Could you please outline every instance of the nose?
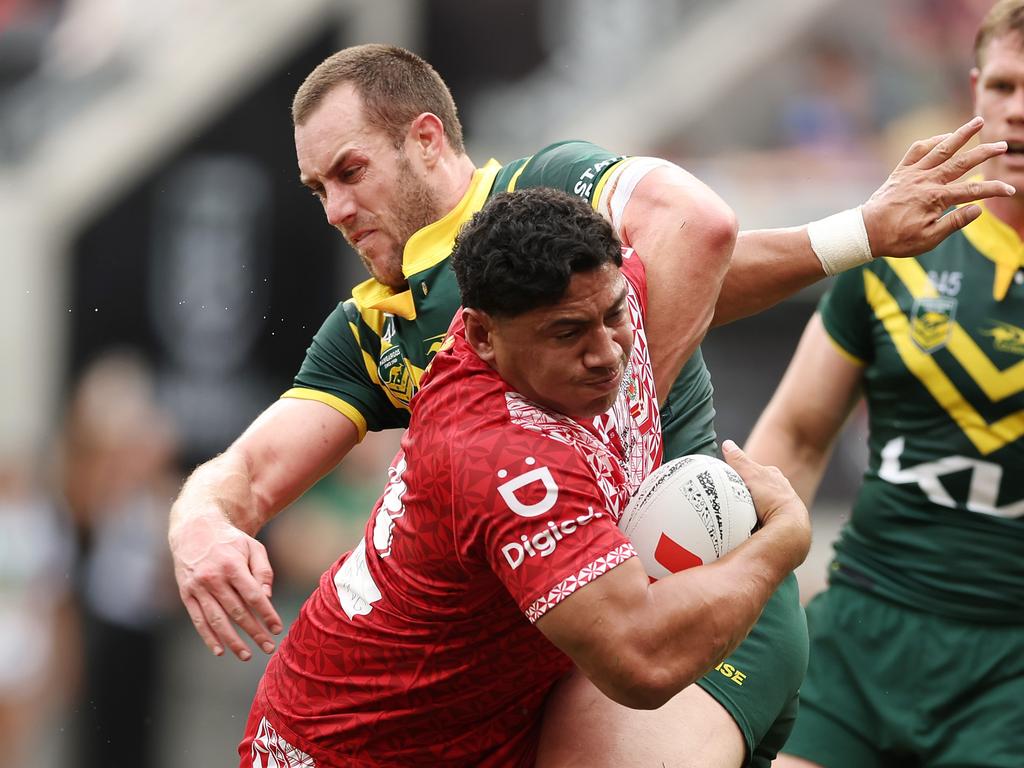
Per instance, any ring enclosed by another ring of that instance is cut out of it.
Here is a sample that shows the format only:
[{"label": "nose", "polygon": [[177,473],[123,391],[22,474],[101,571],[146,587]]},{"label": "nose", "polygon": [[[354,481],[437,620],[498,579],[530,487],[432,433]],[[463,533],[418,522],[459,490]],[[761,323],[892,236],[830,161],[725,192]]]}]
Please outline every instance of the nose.
[{"label": "nose", "polygon": [[355,216],[356,207],[353,195],[345,188],[338,185],[330,185],[325,188],[325,195],[323,206],[327,220],[334,228],[341,228]]},{"label": "nose", "polygon": [[618,367],[624,355],[624,339],[620,338],[619,328],[605,326],[596,330],[592,335],[591,341],[584,355],[583,360],[585,367],[592,369],[604,369],[611,370]]}]

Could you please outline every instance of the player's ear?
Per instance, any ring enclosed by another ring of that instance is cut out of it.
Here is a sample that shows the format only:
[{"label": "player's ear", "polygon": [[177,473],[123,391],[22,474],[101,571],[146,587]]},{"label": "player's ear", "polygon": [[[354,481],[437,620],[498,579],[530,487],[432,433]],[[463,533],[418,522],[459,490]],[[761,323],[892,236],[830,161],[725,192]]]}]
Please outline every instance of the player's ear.
[{"label": "player's ear", "polygon": [[411,122],[407,138],[426,165],[431,168],[440,157],[444,147],[445,139],[445,134],[443,125],[438,117],[432,113],[424,112],[419,115]]},{"label": "player's ear", "polygon": [[465,307],[461,310],[465,328],[465,332],[467,341],[481,359],[488,363],[492,363],[494,359],[493,332],[493,320],[488,314],[480,310]]}]

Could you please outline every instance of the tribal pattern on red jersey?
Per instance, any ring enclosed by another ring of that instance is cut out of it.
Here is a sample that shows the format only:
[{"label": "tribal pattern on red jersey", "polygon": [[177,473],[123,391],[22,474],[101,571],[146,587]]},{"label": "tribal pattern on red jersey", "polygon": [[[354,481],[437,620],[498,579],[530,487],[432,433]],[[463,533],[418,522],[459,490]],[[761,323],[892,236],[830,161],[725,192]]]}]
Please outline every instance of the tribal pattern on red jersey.
[{"label": "tribal pattern on red jersey", "polygon": [[293,746],[280,736],[264,716],[259,722],[255,736],[252,742],[251,753],[252,763],[246,768],[315,768],[313,760],[310,756]]},{"label": "tribal pattern on red jersey", "polygon": [[607,555],[585,566],[576,574],[567,577],[560,582],[545,595],[534,601],[526,611],[526,617],[534,624],[543,614],[576,591],[621,563],[637,554],[632,544],[628,542],[621,545]]},{"label": "tribal pattern on red jersey", "polygon": [[[657,401],[643,327],[647,285],[640,259],[626,258],[622,269],[629,282],[629,306],[635,330],[629,370],[612,410],[585,424],[551,413],[517,395],[470,347],[454,324],[451,348],[438,353],[414,403],[412,422],[389,472],[388,484],[367,525],[363,541],[326,573],[268,666],[250,716],[251,730],[265,718],[283,742],[312,756],[316,766],[532,766],[543,701],[549,689],[573,664],[531,624],[563,599],[636,554],[615,523],[631,493],[662,458]],[[252,765],[252,732],[240,749],[246,766]]]}]

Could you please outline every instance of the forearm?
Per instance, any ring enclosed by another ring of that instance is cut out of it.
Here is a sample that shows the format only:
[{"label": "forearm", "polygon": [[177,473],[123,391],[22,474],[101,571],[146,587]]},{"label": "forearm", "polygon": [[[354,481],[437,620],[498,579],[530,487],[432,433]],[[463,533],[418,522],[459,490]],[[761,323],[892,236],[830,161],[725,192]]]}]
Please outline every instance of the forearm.
[{"label": "forearm", "polygon": [[966,151],[963,147],[982,127],[978,117],[953,132],[914,143],[886,181],[859,208],[859,216],[832,216],[813,224],[817,254],[812,249],[807,227],[740,232],[730,268],[721,287],[712,327],[757,313],[830,274],[835,274],[876,257],[913,257],[929,251],[943,239],[981,214],[979,205],[954,206],[993,197],[1005,197],[1015,194],[1014,188],[1000,181],[958,181],[967,173],[1007,150],[1004,142],[980,144]]},{"label": "forearm", "polygon": [[270,509],[261,509],[258,495],[254,493],[250,464],[243,452],[230,449],[196,468],[185,483],[171,509],[169,525],[171,536],[181,527],[205,517],[213,523],[226,522],[253,537],[273,515]]},{"label": "forearm", "polygon": [[775,519],[720,561],[676,573],[651,584],[638,560],[630,560],[597,581],[597,589],[573,596],[538,622],[538,627],[577,663],[582,672],[609,698],[628,707],[641,709],[656,708],[704,674],[738,645],[753,626],[768,599],[787,574],[803,560],[810,540],[804,507],[793,494],[790,503],[799,514],[790,514],[790,507],[781,508]]},{"label": "forearm", "polygon": [[251,536],[340,462],[358,440],[358,431],[351,421],[330,407],[315,401],[281,399],[266,410],[226,452],[198,467],[185,484],[171,511],[170,532],[190,521],[205,518],[213,522],[226,522]]},{"label": "forearm", "polygon": [[832,440],[823,445],[805,435],[792,431],[795,426],[774,417],[773,409],[769,406],[755,426],[745,446],[747,454],[758,463],[776,465],[789,480],[795,490],[809,509],[812,505],[831,455],[835,433],[831,434]]},{"label": "forearm", "polygon": [[780,229],[741,231],[738,236],[729,269],[724,278],[712,321],[712,326],[722,325],[763,311],[826,276],[820,262],[811,248],[806,226]]},{"label": "forearm", "polygon": [[807,539],[807,530],[797,525],[779,520],[759,531],[740,547],[719,561],[677,573],[651,584],[645,620],[640,625],[645,627],[647,664],[666,673],[665,700],[697,679],[738,646],[759,618],[764,606],[786,576],[801,563],[806,555],[806,545],[793,543]]}]

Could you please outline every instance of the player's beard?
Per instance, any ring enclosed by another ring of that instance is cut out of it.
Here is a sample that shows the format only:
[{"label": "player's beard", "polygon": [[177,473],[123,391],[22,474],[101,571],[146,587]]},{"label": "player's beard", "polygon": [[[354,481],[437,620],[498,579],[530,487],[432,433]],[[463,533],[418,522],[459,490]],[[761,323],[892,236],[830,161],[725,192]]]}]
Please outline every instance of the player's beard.
[{"label": "player's beard", "polygon": [[390,206],[394,216],[391,228],[394,241],[393,251],[375,262],[357,250],[358,255],[372,276],[379,282],[395,290],[402,290],[408,285],[402,269],[404,249],[409,238],[417,231],[441,218],[445,212],[441,210],[433,189],[416,175],[409,160],[400,152],[395,195]]}]

